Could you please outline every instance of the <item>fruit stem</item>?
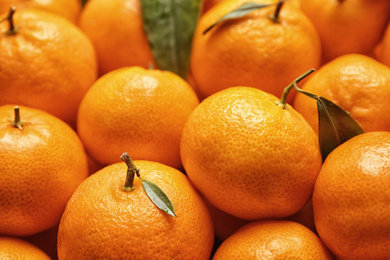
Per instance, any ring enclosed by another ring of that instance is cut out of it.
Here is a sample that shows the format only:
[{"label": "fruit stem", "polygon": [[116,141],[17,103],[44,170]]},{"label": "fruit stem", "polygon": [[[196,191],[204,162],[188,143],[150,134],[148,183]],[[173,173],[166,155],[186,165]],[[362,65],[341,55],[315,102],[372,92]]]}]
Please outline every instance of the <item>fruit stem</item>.
[{"label": "fruit stem", "polygon": [[139,168],[136,167],[134,163],[130,157],[127,152],[124,152],[120,157],[121,160],[125,162],[128,168],[127,171],[126,180],[124,186],[121,188],[125,191],[128,192],[134,189],[134,184],[133,186],[135,175],[140,178]]},{"label": "fruit stem", "polygon": [[7,20],[9,24],[9,30],[7,32],[8,35],[13,35],[17,34],[18,30],[18,28],[14,25],[14,21],[13,17],[15,12],[16,12],[16,8],[13,6],[11,6],[9,10],[9,12],[7,16],[1,21]]},{"label": "fruit stem", "polygon": [[282,0],[278,2],[276,8],[275,12],[269,17],[271,18],[273,22],[278,23],[279,21],[279,15],[282,7],[285,2],[285,0]]},{"label": "fruit stem", "polygon": [[281,100],[276,102],[277,105],[283,108],[286,108],[286,100],[289,93],[292,88],[296,85],[302,80],[315,71],[313,68],[307,71],[297,78],[285,88],[282,94]]},{"label": "fruit stem", "polygon": [[14,120],[8,120],[11,122],[12,126],[19,128],[21,131],[23,128],[23,124],[25,123],[21,121],[20,118],[20,113],[19,108],[20,107],[16,106],[14,108]]}]

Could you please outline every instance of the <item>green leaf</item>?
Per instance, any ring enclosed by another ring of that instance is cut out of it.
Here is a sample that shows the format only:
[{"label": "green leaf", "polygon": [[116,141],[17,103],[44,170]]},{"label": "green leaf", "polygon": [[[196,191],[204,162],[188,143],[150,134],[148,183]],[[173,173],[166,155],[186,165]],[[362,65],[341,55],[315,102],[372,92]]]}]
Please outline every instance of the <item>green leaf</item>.
[{"label": "green leaf", "polygon": [[200,12],[201,0],[141,0],[142,11],[144,27],[149,44],[158,67],[162,70],[168,70],[186,79],[188,73],[192,39]]},{"label": "green leaf", "polygon": [[328,154],[338,146],[346,141],[351,138],[364,132],[360,126],[349,114],[349,113],[339,106],[327,99],[323,97],[317,97],[317,105],[319,121],[319,141],[322,157],[324,161]]},{"label": "green leaf", "polygon": [[143,179],[141,179],[143,187],[147,195],[156,206],[163,211],[172,216],[176,217],[176,214],[173,207],[172,203],[168,197],[158,186],[151,182],[147,180]]},{"label": "green leaf", "polygon": [[213,24],[206,29],[203,33],[204,34],[205,34],[217,25],[222,22],[229,19],[233,19],[242,17],[251,12],[256,10],[272,5],[270,4],[263,4],[253,3],[249,2],[242,5],[237,8],[229,13],[225,15],[219,19]]}]

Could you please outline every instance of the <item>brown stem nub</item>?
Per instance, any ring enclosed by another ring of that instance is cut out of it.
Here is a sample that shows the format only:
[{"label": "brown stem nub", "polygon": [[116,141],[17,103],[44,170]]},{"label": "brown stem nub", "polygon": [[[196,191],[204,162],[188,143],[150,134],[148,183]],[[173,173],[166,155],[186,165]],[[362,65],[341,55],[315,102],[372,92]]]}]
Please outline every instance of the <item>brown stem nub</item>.
[{"label": "brown stem nub", "polygon": [[135,175],[140,178],[139,168],[136,167],[134,163],[130,157],[127,152],[124,152],[120,157],[121,160],[125,162],[128,168],[127,171],[126,180],[124,186],[121,188],[125,191],[130,191],[134,189],[134,184],[133,186]]},{"label": "brown stem nub", "polygon": [[16,8],[13,6],[11,6],[7,16],[6,16],[4,20],[7,20],[9,24],[9,29],[7,33],[9,35],[13,35],[17,33],[18,32],[18,28],[16,27],[14,23],[14,19],[13,18],[16,11]]},{"label": "brown stem nub", "polygon": [[285,0],[280,0],[277,4],[276,9],[274,13],[274,14],[271,15],[271,19],[276,23],[279,22],[279,15],[282,7],[285,2]]},{"label": "brown stem nub", "polygon": [[14,109],[14,120],[15,124],[21,123],[20,122],[20,111],[18,106],[15,106]]}]

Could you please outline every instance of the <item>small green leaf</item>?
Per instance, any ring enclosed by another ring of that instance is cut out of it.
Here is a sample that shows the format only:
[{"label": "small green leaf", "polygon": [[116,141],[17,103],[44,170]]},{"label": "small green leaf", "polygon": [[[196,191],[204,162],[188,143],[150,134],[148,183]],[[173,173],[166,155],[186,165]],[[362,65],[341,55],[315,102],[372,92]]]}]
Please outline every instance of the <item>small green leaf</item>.
[{"label": "small green leaf", "polygon": [[176,217],[176,214],[173,207],[172,203],[168,197],[158,186],[151,182],[147,180],[141,178],[143,187],[147,195],[156,206],[163,211],[172,216]]},{"label": "small green leaf", "polygon": [[225,15],[219,19],[213,24],[206,29],[203,33],[204,34],[205,34],[217,25],[222,22],[229,19],[233,19],[242,17],[251,12],[256,10],[272,5],[270,4],[261,4],[249,2],[242,5],[237,8],[229,13]]},{"label": "small green leaf", "polygon": [[189,60],[193,36],[200,12],[201,0],[141,0],[144,29],[151,49],[156,62],[159,69],[170,71],[186,79],[189,68]]},{"label": "small green leaf", "polygon": [[364,132],[360,126],[349,114],[349,113],[339,106],[327,99],[323,97],[317,97],[317,106],[319,122],[319,142],[321,150],[323,161],[328,155],[328,154],[338,146],[346,141],[351,138]]}]

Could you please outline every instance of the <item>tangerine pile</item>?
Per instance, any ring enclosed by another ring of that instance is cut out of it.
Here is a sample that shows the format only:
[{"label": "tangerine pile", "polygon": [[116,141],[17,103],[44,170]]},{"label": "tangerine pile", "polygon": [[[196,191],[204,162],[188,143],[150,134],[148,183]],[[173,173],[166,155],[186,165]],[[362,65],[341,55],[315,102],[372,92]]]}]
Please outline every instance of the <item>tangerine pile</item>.
[{"label": "tangerine pile", "polygon": [[[161,0],[154,10],[147,10],[144,0],[53,0],[43,1],[0,0],[0,259],[11,259],[367,259],[390,259],[390,117],[388,112],[390,96],[390,0],[347,0],[230,0],[178,1],[173,5]],[[183,11],[196,12],[193,29]],[[175,50],[164,49],[166,56],[156,55],[156,48],[168,46]],[[189,46],[179,45],[188,33],[192,33]],[[183,75],[173,68],[188,65],[188,74]],[[167,56],[177,62],[172,68],[165,68]],[[355,129],[344,127],[346,120],[356,122]],[[168,18],[170,25],[160,28],[160,21]],[[345,141],[340,141],[345,134],[351,136]],[[180,31],[184,23],[187,31]]]}]

